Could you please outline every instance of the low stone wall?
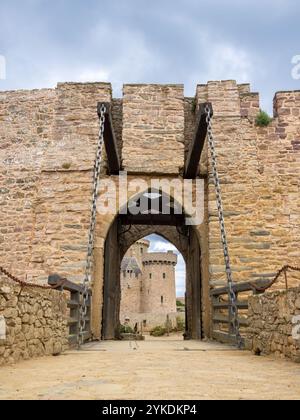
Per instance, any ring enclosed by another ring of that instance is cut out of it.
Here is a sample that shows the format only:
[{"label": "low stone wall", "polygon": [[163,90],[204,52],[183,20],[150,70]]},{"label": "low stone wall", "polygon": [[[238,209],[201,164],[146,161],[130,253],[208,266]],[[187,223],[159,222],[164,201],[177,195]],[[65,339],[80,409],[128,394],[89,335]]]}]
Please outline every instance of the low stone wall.
[{"label": "low stone wall", "polygon": [[67,320],[66,316],[67,312],[66,298],[64,294],[58,291],[52,290],[46,290],[29,287],[22,287],[12,281],[0,278],[0,366],[6,364],[18,362],[19,360],[46,355],[53,355],[58,354],[67,349],[68,345],[67,336],[68,338]]},{"label": "low stone wall", "polygon": [[286,357],[291,359],[296,362],[300,363],[300,287],[286,291],[278,291],[266,293],[262,295],[249,297],[249,322],[248,337],[250,349],[257,354],[264,354],[268,355],[273,354],[279,357]]}]

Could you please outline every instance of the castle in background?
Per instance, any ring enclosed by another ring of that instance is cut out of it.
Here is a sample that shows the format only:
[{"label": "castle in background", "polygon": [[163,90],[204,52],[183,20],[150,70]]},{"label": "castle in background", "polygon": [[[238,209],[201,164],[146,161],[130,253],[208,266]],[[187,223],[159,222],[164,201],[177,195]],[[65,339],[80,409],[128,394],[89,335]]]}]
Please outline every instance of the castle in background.
[{"label": "castle in background", "polygon": [[121,324],[128,323],[133,327],[137,323],[140,329],[142,323],[143,330],[147,331],[158,325],[165,325],[168,316],[171,324],[175,323],[177,315],[176,298],[175,269],[177,262],[177,255],[172,251],[157,253],[152,253],[148,252],[150,244],[148,240],[143,239],[136,242],[127,252],[121,263],[121,295],[120,318]]}]

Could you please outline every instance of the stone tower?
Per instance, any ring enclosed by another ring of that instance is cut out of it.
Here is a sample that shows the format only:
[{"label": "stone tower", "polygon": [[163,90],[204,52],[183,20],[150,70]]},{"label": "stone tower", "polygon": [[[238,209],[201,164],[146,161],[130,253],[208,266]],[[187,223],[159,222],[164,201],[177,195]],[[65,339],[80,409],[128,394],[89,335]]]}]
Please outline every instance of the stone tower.
[{"label": "stone tower", "polygon": [[138,241],[127,251],[126,256],[127,257],[135,257],[140,267],[141,268],[142,268],[142,264],[143,256],[147,254],[151,242],[145,239],[142,239]]},{"label": "stone tower", "polygon": [[120,320],[122,324],[129,319],[131,324],[143,322],[145,329],[165,324],[167,315],[171,316],[174,320],[177,314],[176,301],[175,268],[177,261],[177,255],[171,251],[164,253],[148,253],[150,242],[144,239],[136,242],[127,252],[121,263],[121,293]]},{"label": "stone tower", "polygon": [[175,267],[177,263],[177,255],[170,251],[167,253],[148,253],[143,258],[142,282],[141,307],[142,312],[147,313],[158,313],[165,314],[176,313],[176,298],[175,275]]}]

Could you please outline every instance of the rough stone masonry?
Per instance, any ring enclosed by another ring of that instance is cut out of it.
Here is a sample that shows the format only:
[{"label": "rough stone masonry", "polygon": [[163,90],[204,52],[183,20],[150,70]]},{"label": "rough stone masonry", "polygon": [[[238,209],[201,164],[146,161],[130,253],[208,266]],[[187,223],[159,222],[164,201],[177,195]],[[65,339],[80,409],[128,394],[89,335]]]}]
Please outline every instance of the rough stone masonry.
[{"label": "rough stone masonry", "polygon": [[248,313],[249,319],[248,338],[250,341],[250,349],[257,354],[273,354],[279,357],[287,357],[300,364],[300,288],[293,288],[286,291],[276,291],[258,296],[254,296],[249,299],[249,308]]},{"label": "rough stone masonry", "polygon": [[[85,264],[91,191],[91,178],[98,132],[97,102],[108,102],[112,105],[113,121],[123,168],[130,177],[141,176],[148,182],[158,175],[172,180],[182,178],[184,163],[195,128],[195,117],[200,103],[211,101],[214,111],[213,125],[224,204],[224,212],[235,281],[254,281],[261,278],[273,278],[275,272],[285,264],[300,265],[300,91],[278,92],[274,100],[274,119],[268,127],[256,127],[255,120],[259,110],[259,94],[250,92],[250,86],[229,80],[197,86],[195,98],[185,98],[183,85],[125,85],[122,99],[113,99],[110,83],[63,83],[52,89],[25,91],[0,92],[0,263],[14,274],[33,282],[45,283],[49,274],[56,272],[74,282],[82,281]],[[201,225],[195,226],[201,249],[200,266],[202,281],[203,334],[209,338],[211,329],[209,290],[226,282],[211,169],[206,146],[199,167],[199,176],[205,180],[205,218]],[[101,319],[103,299],[104,247],[106,237],[115,215],[108,215],[97,219],[93,295],[93,333],[96,338],[101,337]],[[101,173],[103,179],[108,177],[106,159]],[[298,285],[297,277],[289,279],[291,285]]]},{"label": "rough stone masonry", "polygon": [[22,287],[11,281],[0,277],[0,366],[4,364],[18,362],[19,360],[46,355],[57,355],[64,351],[68,348],[67,311],[66,299],[63,293],[58,291],[35,289],[31,287]]}]

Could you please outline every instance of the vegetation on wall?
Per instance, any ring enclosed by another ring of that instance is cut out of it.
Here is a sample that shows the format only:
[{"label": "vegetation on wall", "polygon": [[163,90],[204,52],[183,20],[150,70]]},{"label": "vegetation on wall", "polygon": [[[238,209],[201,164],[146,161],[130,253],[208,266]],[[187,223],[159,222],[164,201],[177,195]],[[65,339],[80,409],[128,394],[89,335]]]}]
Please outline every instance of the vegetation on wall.
[{"label": "vegetation on wall", "polygon": [[71,167],[71,163],[69,162],[65,162],[67,163],[63,163],[62,168],[65,170],[69,170]]},{"label": "vegetation on wall", "polygon": [[262,110],[260,110],[260,111],[256,118],[256,125],[260,127],[265,127],[269,125],[272,121],[273,120],[268,114],[268,113]]}]

